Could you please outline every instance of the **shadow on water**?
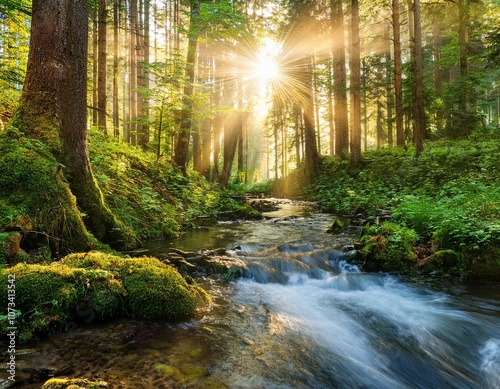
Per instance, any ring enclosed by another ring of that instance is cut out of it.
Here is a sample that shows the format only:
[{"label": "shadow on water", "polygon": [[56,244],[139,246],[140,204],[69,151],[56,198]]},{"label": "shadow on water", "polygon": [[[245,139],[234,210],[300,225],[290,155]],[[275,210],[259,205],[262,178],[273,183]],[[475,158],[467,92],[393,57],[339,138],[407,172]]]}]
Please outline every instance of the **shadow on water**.
[{"label": "shadow on water", "polygon": [[[216,278],[202,278],[198,280],[213,296],[213,305],[199,312],[195,320],[174,324],[120,320],[109,323],[78,323],[67,333],[54,336],[35,345],[36,351],[24,357],[26,377],[48,370],[57,375],[103,379],[112,388],[401,388],[500,388],[500,290],[498,285],[470,285],[450,282],[432,287],[386,274],[366,274],[348,262],[352,253],[347,248],[357,236],[349,234],[325,234],[333,220],[333,216],[318,214],[285,214],[271,214],[262,222],[223,223],[212,229],[190,232],[177,242],[151,245],[150,249],[157,254],[174,247],[184,250],[227,247],[230,255],[246,264],[244,277],[229,283]],[[24,387],[41,387],[35,383]]]}]

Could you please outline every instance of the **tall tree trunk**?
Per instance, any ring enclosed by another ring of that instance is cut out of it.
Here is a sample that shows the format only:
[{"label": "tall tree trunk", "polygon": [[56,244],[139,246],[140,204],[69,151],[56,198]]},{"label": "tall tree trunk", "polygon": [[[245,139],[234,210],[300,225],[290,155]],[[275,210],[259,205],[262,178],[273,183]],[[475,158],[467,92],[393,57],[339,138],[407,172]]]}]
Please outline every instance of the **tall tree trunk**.
[{"label": "tall tree trunk", "polygon": [[222,90],[223,86],[221,80],[215,84],[214,104],[216,111],[214,116],[213,125],[214,140],[213,153],[213,170],[212,181],[219,181],[220,174],[219,157],[220,153],[221,135],[223,122],[221,110],[221,100]]},{"label": "tall tree trunk", "polygon": [[146,94],[149,87],[149,79],[146,73],[147,66],[149,63],[149,38],[149,7],[150,5],[149,0],[140,0],[139,2],[138,23],[136,29],[137,42],[136,46],[137,56],[137,84],[138,88],[137,99],[138,118],[137,133],[137,144],[145,148],[149,140],[149,127],[147,123],[148,110],[147,103]]},{"label": "tall tree trunk", "polygon": [[460,91],[459,98],[459,111],[464,114],[468,111],[468,89],[465,85],[465,80],[468,73],[468,35],[469,13],[469,0],[458,0],[459,14],[459,58],[460,78],[463,86]]},{"label": "tall tree trunk", "polygon": [[305,58],[306,65],[305,67],[306,71],[304,76],[305,82],[305,91],[303,99],[304,136],[305,138],[305,154],[304,158],[305,162],[305,169],[306,179],[305,183],[308,183],[313,177],[315,168],[319,161],[319,155],[317,147],[314,120],[313,84],[313,71],[311,58]]},{"label": "tall tree trunk", "polygon": [[383,120],[384,122],[383,108],[382,103],[380,98],[378,98],[377,101],[377,109],[376,130],[377,140],[376,144],[377,150],[381,148],[384,142],[383,129]]},{"label": "tall tree trunk", "polygon": [[69,182],[71,191],[76,196],[78,207],[87,214],[84,221],[88,229],[99,239],[117,248],[121,248],[125,244],[119,224],[104,203],[103,197],[92,174],[87,146],[86,111],[87,73],[88,13],[86,0],[33,0],[30,48],[26,76],[21,99],[14,124],[29,136],[45,142],[65,167],[65,175]]},{"label": "tall tree trunk", "polygon": [[186,172],[188,160],[189,145],[193,116],[193,99],[195,75],[196,52],[199,32],[197,27],[200,9],[200,0],[192,2],[190,26],[189,31],[188,51],[187,53],[185,73],[186,77],[186,82],[184,89],[183,108],[181,114],[180,132],[177,139],[174,161],[180,168],[184,175]]},{"label": "tall tree trunk", "polygon": [[425,137],[426,125],[426,117],[424,107],[423,78],[422,38],[421,23],[420,4],[420,0],[414,0],[414,27],[415,25],[414,36],[415,40],[414,45],[415,52],[414,65],[414,75],[415,79],[414,94],[414,102],[413,106],[414,110],[414,141],[416,149],[416,155],[419,156],[423,150],[423,141]]},{"label": "tall tree trunk", "polygon": [[405,132],[406,134],[406,138],[409,139],[411,135],[414,143],[415,137],[414,111],[415,87],[415,36],[414,17],[414,13],[413,0],[407,0],[407,9],[409,48],[410,57],[409,64],[409,73],[414,76],[409,78],[408,83],[410,92],[412,98],[410,102],[410,106],[407,110],[406,121],[405,120],[406,128]]},{"label": "tall tree trunk", "polygon": [[129,123],[130,132],[129,135],[130,137],[129,142],[136,145],[137,133],[137,54],[136,47],[138,43],[137,40],[138,8],[138,0],[130,0],[130,14],[129,53],[130,57],[129,62]]},{"label": "tall tree trunk", "polygon": [[203,175],[207,180],[210,179],[210,162],[211,142],[212,132],[211,134],[212,124],[212,119],[209,117],[205,117],[202,122],[201,127],[201,139],[202,143],[201,160],[201,165],[200,170]]},{"label": "tall tree trunk", "polygon": [[393,35],[394,57],[394,86],[395,108],[396,139],[396,144],[399,146],[404,146],[405,140],[403,125],[403,103],[402,80],[402,58],[400,26],[400,10],[399,12],[400,5],[399,0],[392,0],[392,15]]},{"label": "tall tree trunk", "polygon": [[386,93],[387,115],[387,131],[388,145],[391,149],[394,145],[393,120],[393,107],[394,107],[392,75],[391,58],[391,50],[390,29],[391,29],[389,20],[387,18],[384,33],[384,42],[387,45],[384,50],[385,54],[385,70],[386,78],[385,82],[386,86]]},{"label": "tall tree trunk", "polygon": [[91,120],[92,126],[98,127],[98,52],[99,48],[98,31],[98,20],[99,8],[94,6],[92,10],[92,113]]},{"label": "tall tree trunk", "polygon": [[351,129],[350,148],[351,152],[350,159],[350,164],[353,166],[359,166],[361,163],[361,112],[360,67],[360,45],[359,22],[359,7],[358,0],[351,0],[351,40],[352,42],[350,60],[350,66],[351,76],[350,80],[351,98]]},{"label": "tall tree trunk", "polygon": [[118,79],[119,75],[119,10],[119,0],[113,0],[113,133],[116,138],[118,138],[120,133],[119,126],[120,126],[119,119],[119,89],[118,85],[119,81]]},{"label": "tall tree trunk", "polygon": [[295,121],[295,138],[294,136],[295,142],[295,147],[296,161],[297,167],[301,165],[302,160],[301,155],[301,130],[303,126],[302,125],[301,116],[302,116],[300,107],[294,104],[294,108],[293,112]]},{"label": "tall tree trunk", "polygon": [[346,76],[346,65],[344,30],[344,15],[343,11],[342,0],[330,0],[332,33],[334,69],[334,98],[335,128],[336,140],[335,144],[336,154],[340,156],[349,151],[349,135],[348,120],[347,99]]},{"label": "tall tree trunk", "polygon": [[327,109],[328,113],[329,135],[329,146],[330,156],[335,154],[334,144],[335,146],[335,140],[334,119],[333,106],[334,102],[333,95],[333,86],[332,88],[333,80],[333,63],[330,59],[329,64],[329,68],[328,75],[329,73],[328,92],[328,105]]},{"label": "tall tree trunk", "polygon": [[224,158],[223,163],[223,167],[220,178],[219,182],[221,186],[226,187],[229,182],[230,176],[238,141],[238,135],[241,130],[240,129],[242,125],[242,112],[233,112],[231,115],[231,120],[225,123],[224,128],[224,145],[223,154]]},{"label": "tall tree trunk", "polygon": [[105,134],[107,134],[106,116],[107,98],[107,76],[106,72],[107,68],[107,38],[106,40],[107,32],[107,10],[106,8],[107,0],[99,0],[98,23],[98,128]]},{"label": "tall tree trunk", "polygon": [[320,104],[319,88],[318,75],[315,71],[316,67],[316,60],[314,52],[312,55],[313,83],[313,98],[314,106],[315,120],[315,124],[317,140],[317,148],[319,153],[321,153],[321,135],[320,116],[319,112]]},{"label": "tall tree trunk", "polygon": [[366,83],[368,76],[368,68],[364,59],[362,60],[363,72],[362,82],[363,100],[363,129],[364,127],[363,136],[363,149],[365,152],[368,148],[368,89]]}]

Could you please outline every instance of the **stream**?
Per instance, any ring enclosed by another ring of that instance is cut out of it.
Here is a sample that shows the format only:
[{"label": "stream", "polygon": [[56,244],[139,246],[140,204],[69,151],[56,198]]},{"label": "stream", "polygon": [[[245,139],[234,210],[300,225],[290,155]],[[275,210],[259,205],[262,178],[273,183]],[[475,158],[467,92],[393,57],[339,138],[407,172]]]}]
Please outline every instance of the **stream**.
[{"label": "stream", "polygon": [[325,233],[335,217],[313,212],[308,206],[285,203],[277,212],[267,213],[264,221],[220,223],[217,227],[189,232],[174,242],[152,243],[147,247],[154,256],[172,247],[188,251],[226,247],[228,256],[245,264],[242,278],[228,282],[221,277],[204,277],[197,280],[213,297],[213,305],[199,311],[194,319],[180,323],[146,322],[123,319],[105,323],[73,323],[66,333],[53,336],[38,343],[19,358],[20,381],[15,387],[40,388],[44,374],[66,377],[81,377],[106,381],[109,388],[293,388],[389,389],[394,388],[500,388],[500,285],[463,283],[452,280],[418,280],[380,273],[364,273],[348,261],[355,255],[351,245],[358,233],[355,228],[335,235]]}]

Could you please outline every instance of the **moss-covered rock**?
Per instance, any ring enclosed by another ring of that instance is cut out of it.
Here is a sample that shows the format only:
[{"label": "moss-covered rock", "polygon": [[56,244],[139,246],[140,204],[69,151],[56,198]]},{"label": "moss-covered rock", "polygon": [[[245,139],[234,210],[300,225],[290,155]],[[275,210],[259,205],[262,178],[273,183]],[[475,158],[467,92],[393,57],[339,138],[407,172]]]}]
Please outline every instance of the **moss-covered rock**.
[{"label": "moss-covered rock", "polygon": [[53,264],[20,264],[2,271],[0,280],[1,306],[7,308],[7,291],[9,275],[14,276],[16,285],[16,307],[20,312],[20,316],[17,320],[21,340],[29,340],[36,336],[62,330],[70,320],[83,321],[108,319],[126,314],[140,319],[164,319],[171,320],[191,316],[199,306],[210,301],[208,294],[196,284],[188,284],[175,268],[164,264],[155,258],[146,257],[133,259],[120,257],[100,252],[91,252],[79,254],[72,254]]},{"label": "moss-covered rock", "polygon": [[449,275],[458,276],[462,275],[464,270],[464,264],[462,260],[460,255],[456,252],[452,250],[446,249],[448,250],[440,250],[427,257],[421,261],[419,261],[418,266],[421,271],[425,273],[429,273]]},{"label": "moss-covered rock", "polygon": [[91,381],[87,379],[83,379],[77,378],[73,379],[63,378],[53,378],[45,382],[41,389],[74,389],[78,388],[91,389],[107,388],[109,385],[104,381]]},{"label": "moss-covered rock", "polygon": [[193,314],[197,307],[210,302],[210,298],[206,292],[196,284],[188,283],[174,267],[165,264],[156,258],[149,257],[133,258],[123,258],[99,252],[92,252],[84,254],[72,254],[64,258],[61,262],[70,266],[82,268],[97,268],[109,271],[121,280],[122,284],[126,291],[126,296],[123,300],[128,311],[135,317],[145,319],[175,319],[185,317]]},{"label": "moss-covered rock", "polygon": [[363,269],[369,271],[405,271],[413,269],[417,262],[417,257],[413,249],[418,237],[413,230],[391,222],[385,222],[380,225],[368,226],[365,227],[360,243],[363,245],[360,251],[361,256],[365,259]]}]

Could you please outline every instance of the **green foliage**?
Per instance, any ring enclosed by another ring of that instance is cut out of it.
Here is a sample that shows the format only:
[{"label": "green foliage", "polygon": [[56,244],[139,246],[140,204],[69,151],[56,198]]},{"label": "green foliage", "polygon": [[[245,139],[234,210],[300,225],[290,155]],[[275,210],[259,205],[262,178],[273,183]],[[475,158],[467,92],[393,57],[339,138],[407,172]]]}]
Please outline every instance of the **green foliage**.
[{"label": "green foliage", "polygon": [[106,203],[117,217],[127,226],[129,234],[133,234],[141,241],[175,236],[183,228],[196,225],[200,215],[216,215],[236,204],[215,185],[207,182],[204,178],[195,173],[191,173],[186,177],[169,163],[159,160],[151,153],[145,152],[141,148],[122,143],[113,138],[108,137],[93,129],[90,138],[90,155],[95,176],[104,195]]},{"label": "green foliage", "polygon": [[[391,210],[395,222],[416,232],[420,242],[432,241],[440,249],[451,249],[461,254],[467,252],[469,257],[480,257],[500,243],[500,178],[496,169],[500,164],[500,151],[498,147],[500,136],[498,132],[478,131],[468,139],[427,143],[419,159],[415,159],[413,150],[406,151],[400,148],[371,151],[364,154],[364,166],[359,170],[350,170],[346,161],[335,158],[325,159],[320,169],[316,182],[305,190],[306,198],[322,202],[325,210],[338,214],[353,214],[362,213],[366,216],[375,216],[382,210]],[[373,241],[372,245],[380,246],[381,242]],[[460,272],[464,275],[462,262]]]}]

